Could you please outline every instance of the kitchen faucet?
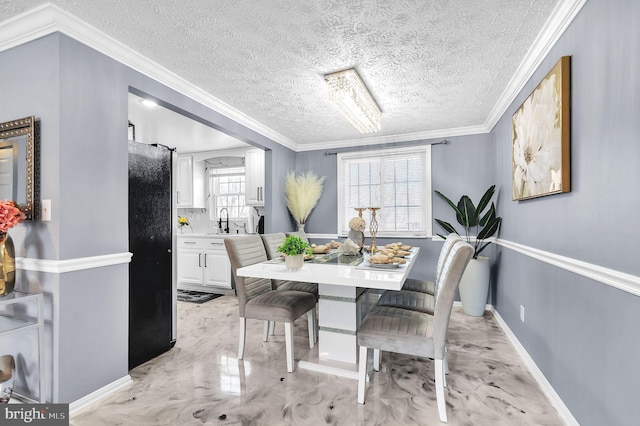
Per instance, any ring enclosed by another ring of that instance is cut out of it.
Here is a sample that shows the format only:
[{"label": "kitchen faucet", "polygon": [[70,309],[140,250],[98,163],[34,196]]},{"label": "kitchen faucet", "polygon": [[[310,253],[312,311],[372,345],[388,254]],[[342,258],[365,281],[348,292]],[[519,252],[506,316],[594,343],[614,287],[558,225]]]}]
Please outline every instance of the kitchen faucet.
[{"label": "kitchen faucet", "polygon": [[220,211],[220,216],[218,226],[219,224],[219,229],[222,229],[222,211],[224,210],[226,214],[226,226],[223,231],[228,234],[229,232],[229,217],[228,210],[225,208],[221,208]]}]

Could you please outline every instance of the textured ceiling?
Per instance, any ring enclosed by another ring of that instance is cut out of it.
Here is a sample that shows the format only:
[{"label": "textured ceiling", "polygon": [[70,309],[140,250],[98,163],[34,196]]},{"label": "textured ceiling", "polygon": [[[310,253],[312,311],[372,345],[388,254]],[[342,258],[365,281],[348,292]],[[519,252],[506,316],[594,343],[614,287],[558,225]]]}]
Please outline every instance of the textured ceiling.
[{"label": "textured ceiling", "polygon": [[[382,130],[373,136],[386,136],[483,126],[559,0],[272,0],[268,1],[206,0],[51,0],[54,4],[199,87],[215,97],[300,145],[368,138],[373,135],[361,135],[337,111],[329,101],[323,78],[325,73],[352,67],[356,68],[382,109]],[[0,1],[0,22],[47,2],[41,0]]]}]

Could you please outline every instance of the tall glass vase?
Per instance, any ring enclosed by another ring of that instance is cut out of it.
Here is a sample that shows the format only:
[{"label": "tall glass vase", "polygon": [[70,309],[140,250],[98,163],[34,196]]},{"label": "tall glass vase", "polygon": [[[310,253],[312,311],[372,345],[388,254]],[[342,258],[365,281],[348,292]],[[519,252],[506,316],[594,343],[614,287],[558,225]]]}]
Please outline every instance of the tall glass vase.
[{"label": "tall glass vase", "polygon": [[13,242],[10,236],[4,232],[0,232],[0,297],[10,294],[14,290],[15,280],[15,250]]}]

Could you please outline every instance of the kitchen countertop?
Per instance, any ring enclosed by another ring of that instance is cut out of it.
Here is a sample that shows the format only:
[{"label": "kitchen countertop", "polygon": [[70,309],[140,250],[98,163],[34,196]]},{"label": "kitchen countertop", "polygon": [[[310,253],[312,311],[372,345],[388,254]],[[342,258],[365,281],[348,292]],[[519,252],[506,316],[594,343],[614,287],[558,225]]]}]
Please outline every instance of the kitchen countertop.
[{"label": "kitchen countertop", "polygon": [[220,239],[226,238],[230,238],[243,237],[251,234],[220,234],[198,233],[181,233],[183,234],[178,233],[178,238],[222,238]]}]

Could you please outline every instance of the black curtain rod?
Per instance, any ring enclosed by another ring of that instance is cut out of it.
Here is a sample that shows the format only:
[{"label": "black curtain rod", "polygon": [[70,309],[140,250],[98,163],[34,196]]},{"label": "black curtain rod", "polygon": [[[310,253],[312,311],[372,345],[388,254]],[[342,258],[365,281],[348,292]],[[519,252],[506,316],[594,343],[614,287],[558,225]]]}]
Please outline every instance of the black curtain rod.
[{"label": "black curtain rod", "polygon": [[[430,145],[445,145],[449,143],[449,141],[445,139],[441,141],[429,144]],[[324,154],[325,156],[336,155],[337,155],[337,152],[335,152],[325,151]],[[379,148],[382,149],[387,147],[382,147],[384,148]]]}]

